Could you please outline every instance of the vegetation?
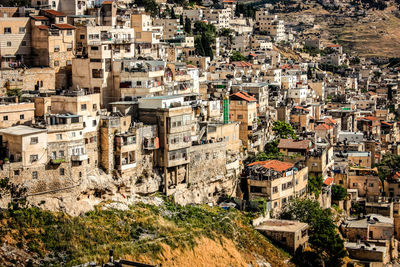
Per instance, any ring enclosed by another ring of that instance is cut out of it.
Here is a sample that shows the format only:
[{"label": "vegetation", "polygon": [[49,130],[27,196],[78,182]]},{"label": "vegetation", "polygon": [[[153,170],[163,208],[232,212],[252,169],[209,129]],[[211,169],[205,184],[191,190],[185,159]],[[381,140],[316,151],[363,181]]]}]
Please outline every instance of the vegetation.
[{"label": "vegetation", "polygon": [[247,61],[247,57],[243,56],[240,52],[236,51],[235,50],[230,58],[231,61]]},{"label": "vegetation", "polygon": [[383,181],[387,179],[392,177],[395,173],[400,171],[400,155],[390,154],[385,154],[382,159],[380,163],[377,165],[378,169],[378,174],[381,180]]},{"label": "vegetation", "polygon": [[191,21],[190,19],[186,17],[184,23],[184,30],[186,34],[190,35],[192,34],[192,30]]},{"label": "vegetation", "polygon": [[324,183],[323,179],[321,175],[315,176],[317,175],[309,175],[308,180],[308,189],[310,193],[314,194],[316,198],[318,198],[320,194]]},{"label": "vegetation", "polygon": [[333,185],[331,190],[332,194],[332,200],[339,201],[340,201],[345,199],[347,195],[347,191],[343,186],[339,185]]},{"label": "vegetation", "polygon": [[34,257],[43,259],[42,265],[60,264],[68,266],[94,261],[104,263],[110,249],[114,249],[115,257],[124,257],[128,256],[133,259],[140,257],[158,261],[165,246],[175,249],[185,250],[195,247],[199,239],[204,238],[214,240],[223,246],[224,238],[232,240],[239,251],[250,250],[257,254],[272,258],[270,262],[275,265],[283,265],[284,256],[275,248],[260,234],[251,227],[249,218],[239,211],[234,209],[225,210],[217,207],[211,207],[207,205],[195,206],[179,206],[167,200],[161,205],[157,206],[139,203],[126,210],[104,209],[100,206],[82,216],[72,217],[62,213],[55,213],[34,208],[12,208],[0,211],[0,241],[8,240],[8,244],[23,249]]},{"label": "vegetation", "polygon": [[343,241],[338,234],[336,225],[334,223],[332,213],[330,209],[322,209],[317,201],[308,199],[294,199],[287,204],[281,215],[282,219],[298,220],[309,224],[310,230],[309,242],[314,250],[314,252],[298,253],[295,258],[299,266],[321,266],[320,264],[316,265],[315,262],[324,262],[326,266],[342,266],[342,259],[347,255]]},{"label": "vegetation", "polygon": [[283,121],[276,121],[273,123],[273,127],[272,129],[276,137],[280,139],[289,139],[287,138],[297,139],[296,133],[295,132],[293,128],[290,124]]},{"label": "vegetation", "polygon": [[158,5],[155,1],[156,0],[135,0],[135,4],[138,6],[144,7],[147,13],[148,11],[152,17],[157,17],[155,16],[160,15],[160,9]]},{"label": "vegetation", "polygon": [[214,25],[201,22],[197,21],[194,25],[194,32],[193,32],[195,36],[195,46],[197,54],[201,56],[207,56],[211,58],[212,61],[213,59],[213,51],[211,47],[214,42],[215,42],[216,36],[216,29]]}]

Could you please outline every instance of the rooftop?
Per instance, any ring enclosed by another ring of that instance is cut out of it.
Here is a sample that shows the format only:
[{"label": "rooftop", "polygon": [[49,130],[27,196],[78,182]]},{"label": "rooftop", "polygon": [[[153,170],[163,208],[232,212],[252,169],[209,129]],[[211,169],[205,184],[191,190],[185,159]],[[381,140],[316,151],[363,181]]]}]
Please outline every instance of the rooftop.
[{"label": "rooftop", "polygon": [[266,221],[262,223],[258,226],[257,225],[256,230],[263,231],[263,230],[267,231],[282,232],[295,232],[299,230],[304,230],[302,229],[308,228],[308,224],[297,221],[283,220],[278,220],[272,219]]},{"label": "rooftop", "polygon": [[15,126],[9,127],[5,129],[0,130],[0,134],[14,135],[19,136],[30,135],[45,132],[48,130],[44,129],[40,129],[22,125],[17,125],[19,126]]},{"label": "rooftop", "polygon": [[277,160],[269,160],[265,161],[260,161],[252,163],[247,166],[250,166],[259,165],[267,169],[272,169],[278,172],[282,172],[292,168],[294,167],[294,164],[289,162],[284,162]]},{"label": "rooftop", "polygon": [[295,149],[303,149],[303,150],[307,149],[311,147],[312,143],[310,140],[298,140],[300,141],[293,139],[281,139],[279,143],[278,148]]},{"label": "rooftop", "polygon": [[393,219],[377,214],[369,214],[365,216],[365,217],[366,218],[349,220],[345,221],[346,227],[353,228],[365,228],[369,225],[371,224],[385,226],[393,226]]}]

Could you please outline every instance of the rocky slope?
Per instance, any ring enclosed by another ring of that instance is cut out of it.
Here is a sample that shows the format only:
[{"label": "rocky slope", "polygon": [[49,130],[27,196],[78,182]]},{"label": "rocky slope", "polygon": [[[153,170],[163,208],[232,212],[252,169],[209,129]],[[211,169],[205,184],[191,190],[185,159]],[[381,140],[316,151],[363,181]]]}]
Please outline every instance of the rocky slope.
[{"label": "rocky slope", "polygon": [[33,208],[0,211],[0,261],[3,266],[48,265],[52,264],[70,266],[94,261],[99,264],[107,261],[109,249],[114,249],[116,258],[123,258],[151,264],[161,264],[167,266],[193,267],[198,266],[283,266],[290,265],[288,256],[270,243],[250,226],[248,215],[232,209],[228,210],[206,206],[178,206],[156,197],[148,200],[148,204],[137,203],[129,207],[120,203],[102,203],[93,210],[81,216],[72,217],[63,213],[56,213]]}]

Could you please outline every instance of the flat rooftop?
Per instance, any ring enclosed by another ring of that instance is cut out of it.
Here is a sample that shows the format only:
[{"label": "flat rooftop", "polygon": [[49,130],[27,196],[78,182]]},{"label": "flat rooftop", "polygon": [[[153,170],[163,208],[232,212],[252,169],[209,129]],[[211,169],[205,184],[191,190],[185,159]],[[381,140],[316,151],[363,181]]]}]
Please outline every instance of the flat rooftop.
[{"label": "flat rooftop", "polygon": [[19,126],[14,126],[4,129],[0,130],[0,134],[4,134],[20,136],[29,135],[45,132],[48,130],[44,129],[40,129],[27,126],[23,125],[17,125]]},{"label": "flat rooftop", "polygon": [[285,220],[278,220],[272,219],[264,222],[259,225],[259,226],[255,227],[256,230],[263,231],[286,232],[295,232],[297,231],[308,227],[308,224],[297,221]]}]

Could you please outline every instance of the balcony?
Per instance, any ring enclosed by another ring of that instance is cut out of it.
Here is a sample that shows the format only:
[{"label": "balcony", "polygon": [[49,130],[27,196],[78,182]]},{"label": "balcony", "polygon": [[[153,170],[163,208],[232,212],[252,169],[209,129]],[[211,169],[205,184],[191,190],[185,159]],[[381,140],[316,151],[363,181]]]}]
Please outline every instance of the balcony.
[{"label": "balcony", "polygon": [[60,165],[60,164],[65,162],[65,158],[58,158],[54,159],[51,159],[50,163],[54,165]]},{"label": "balcony", "polygon": [[159,139],[158,137],[154,137],[152,138],[144,138],[144,141],[143,146],[145,150],[154,150],[159,148]]},{"label": "balcony", "polygon": [[84,155],[72,155],[71,158],[72,161],[84,161],[88,159],[88,155],[86,154],[82,154]]},{"label": "balcony", "polygon": [[116,44],[127,44],[132,43],[134,42],[134,38],[117,38],[113,39],[113,42]]},{"label": "balcony", "polygon": [[137,163],[135,162],[126,164],[123,163],[122,165],[118,165],[118,170],[122,171],[127,170],[133,168],[135,168],[137,165]]}]

